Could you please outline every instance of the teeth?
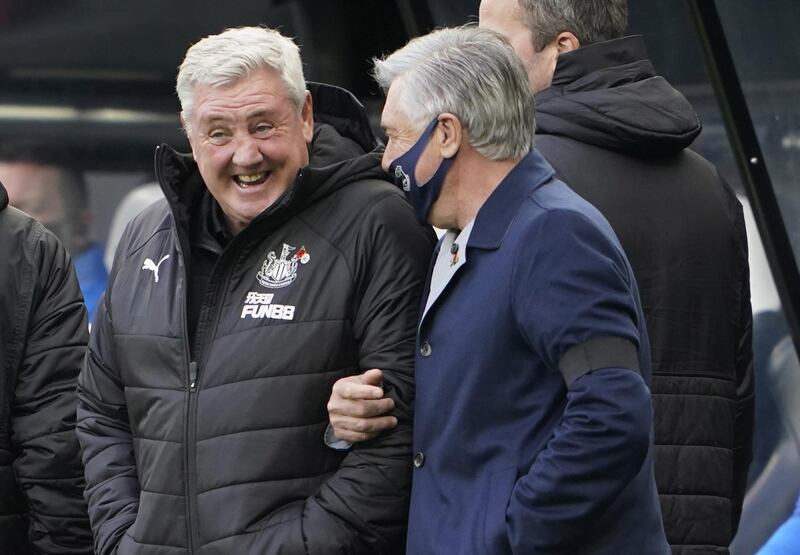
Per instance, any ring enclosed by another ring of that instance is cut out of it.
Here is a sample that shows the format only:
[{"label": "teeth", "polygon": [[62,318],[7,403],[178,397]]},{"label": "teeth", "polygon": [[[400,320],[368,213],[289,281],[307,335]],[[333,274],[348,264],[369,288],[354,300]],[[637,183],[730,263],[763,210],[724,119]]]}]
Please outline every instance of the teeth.
[{"label": "teeth", "polygon": [[266,172],[259,172],[261,173],[247,175],[241,174],[236,177],[241,182],[245,184],[254,183],[259,181],[265,178],[267,174]]}]

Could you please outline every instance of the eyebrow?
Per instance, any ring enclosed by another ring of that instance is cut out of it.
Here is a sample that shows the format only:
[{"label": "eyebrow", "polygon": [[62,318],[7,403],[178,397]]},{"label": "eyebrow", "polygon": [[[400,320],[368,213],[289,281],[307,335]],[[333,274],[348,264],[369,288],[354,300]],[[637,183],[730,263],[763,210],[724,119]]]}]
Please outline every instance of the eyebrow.
[{"label": "eyebrow", "polygon": [[266,117],[273,117],[277,114],[274,110],[264,109],[259,109],[255,111],[246,115],[246,119],[249,120]]},{"label": "eyebrow", "polygon": [[201,119],[201,123],[206,124],[212,124],[220,122],[227,122],[231,121],[231,118],[226,116],[221,113],[213,113],[206,116]]},{"label": "eyebrow", "polygon": [[[201,124],[207,125],[211,125],[219,123],[228,123],[236,119],[221,112],[215,112],[204,116],[201,120]],[[249,121],[266,117],[276,117],[276,112],[268,109],[257,109],[256,111],[246,114],[246,120]]]}]

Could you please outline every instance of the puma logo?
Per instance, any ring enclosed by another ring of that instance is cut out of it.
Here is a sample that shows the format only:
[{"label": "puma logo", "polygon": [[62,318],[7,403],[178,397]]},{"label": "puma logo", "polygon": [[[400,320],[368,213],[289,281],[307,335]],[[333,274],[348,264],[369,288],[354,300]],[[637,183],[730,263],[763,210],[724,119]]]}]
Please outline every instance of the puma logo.
[{"label": "puma logo", "polygon": [[159,278],[159,273],[158,275],[160,265],[167,259],[171,256],[167,255],[159,260],[158,264],[154,263],[153,259],[146,258],[142,267],[142,270],[151,270],[154,274],[154,282],[158,284]]}]

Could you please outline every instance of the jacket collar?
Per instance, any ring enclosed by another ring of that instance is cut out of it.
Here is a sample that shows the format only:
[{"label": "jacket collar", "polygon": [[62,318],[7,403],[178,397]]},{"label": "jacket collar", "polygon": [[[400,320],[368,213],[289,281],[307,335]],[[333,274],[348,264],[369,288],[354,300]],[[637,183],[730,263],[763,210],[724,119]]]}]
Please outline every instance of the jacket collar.
[{"label": "jacket collar", "polygon": [[651,75],[655,75],[655,71],[648,59],[645,43],[642,36],[634,35],[593,44],[562,54],[558,57],[552,83],[552,87],[559,87],[568,85],[596,71],[637,63],[644,63],[649,67]]},{"label": "jacket collar", "polygon": [[534,149],[519,162],[499,184],[479,210],[475,222],[469,241],[467,246],[485,249],[495,249],[499,247],[507,231],[517,214],[525,198],[540,187],[553,179],[555,172],[548,162]]},{"label": "jacket collar", "polygon": [[6,191],[1,182],[0,185],[0,210],[4,210],[7,206],[9,201],[8,200],[8,196]]},{"label": "jacket collar", "polygon": [[352,93],[345,89],[335,86],[322,83],[307,82],[306,86],[312,96],[313,101],[314,119],[315,123],[327,123],[334,127],[340,135],[356,142],[365,152],[369,152],[381,145],[372,130],[367,114],[363,105]]}]

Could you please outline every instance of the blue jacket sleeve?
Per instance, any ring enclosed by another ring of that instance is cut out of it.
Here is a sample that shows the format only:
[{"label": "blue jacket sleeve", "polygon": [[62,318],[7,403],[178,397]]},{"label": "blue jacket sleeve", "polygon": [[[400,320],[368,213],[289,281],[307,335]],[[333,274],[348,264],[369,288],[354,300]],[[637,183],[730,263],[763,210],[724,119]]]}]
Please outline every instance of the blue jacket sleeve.
[{"label": "blue jacket sleeve", "polygon": [[633,353],[633,364],[623,366],[614,363],[615,357],[609,356],[567,380],[566,405],[549,443],[514,487],[507,511],[508,535],[513,553],[570,552],[569,545],[581,541],[580,533],[587,530],[639,472],[645,461],[651,440],[652,408],[649,390],[640,373],[639,362],[649,363],[649,353],[636,353],[645,335],[635,284],[623,253],[611,234],[581,214],[565,211],[552,211],[540,219],[539,226],[531,231],[531,241],[538,241],[532,256],[520,257],[516,267],[512,294],[517,325],[534,352],[555,372],[561,371],[565,353],[605,338],[627,345]]},{"label": "blue jacket sleeve", "polygon": [[509,536],[513,553],[566,553],[573,542],[581,542],[580,532],[591,530],[593,522],[639,472],[647,454],[652,411],[649,392],[640,377],[629,369],[609,368],[591,372],[576,380],[567,392],[567,406],[553,437],[526,474],[515,485],[507,511]]}]

